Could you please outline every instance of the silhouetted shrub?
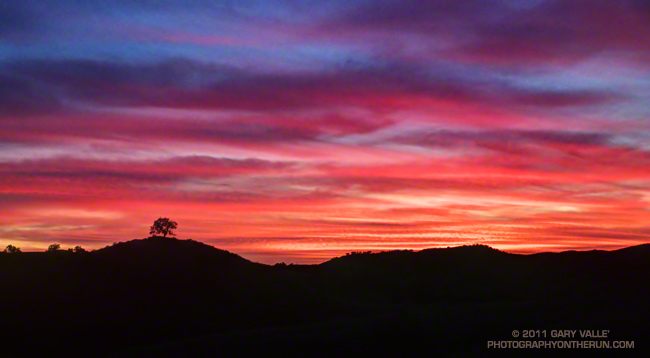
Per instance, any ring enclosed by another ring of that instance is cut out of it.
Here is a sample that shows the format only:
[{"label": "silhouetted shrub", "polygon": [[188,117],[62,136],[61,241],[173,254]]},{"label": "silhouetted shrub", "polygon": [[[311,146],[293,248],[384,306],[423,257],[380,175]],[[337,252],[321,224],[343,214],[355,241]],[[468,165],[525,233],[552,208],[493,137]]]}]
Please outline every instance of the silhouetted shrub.
[{"label": "silhouetted shrub", "polygon": [[52,252],[59,251],[60,249],[60,244],[56,243],[49,245],[47,250],[45,251],[48,252]]},{"label": "silhouetted shrub", "polygon": [[366,252],[360,251],[355,251],[347,253],[346,252],[346,256],[357,255],[368,255],[372,253],[372,251],[364,251]]},{"label": "silhouetted shrub", "polygon": [[12,245],[8,245],[5,249],[4,252],[7,253],[20,253],[21,251],[21,249],[17,247]]}]

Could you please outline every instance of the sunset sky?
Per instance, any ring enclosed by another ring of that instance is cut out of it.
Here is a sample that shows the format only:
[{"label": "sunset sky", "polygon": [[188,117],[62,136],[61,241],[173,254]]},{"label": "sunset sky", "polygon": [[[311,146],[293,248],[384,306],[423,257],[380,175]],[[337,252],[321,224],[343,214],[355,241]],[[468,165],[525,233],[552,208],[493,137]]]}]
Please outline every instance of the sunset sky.
[{"label": "sunset sky", "polygon": [[316,263],[352,251],[431,248],[480,243],[510,252],[610,249],[650,242],[650,2],[597,0],[343,1],[22,0],[0,2],[0,250],[10,243],[27,251],[42,251],[51,243],[97,249],[115,242],[146,237],[154,220],[161,216],[178,221],[178,238],[199,240],[258,262]]}]

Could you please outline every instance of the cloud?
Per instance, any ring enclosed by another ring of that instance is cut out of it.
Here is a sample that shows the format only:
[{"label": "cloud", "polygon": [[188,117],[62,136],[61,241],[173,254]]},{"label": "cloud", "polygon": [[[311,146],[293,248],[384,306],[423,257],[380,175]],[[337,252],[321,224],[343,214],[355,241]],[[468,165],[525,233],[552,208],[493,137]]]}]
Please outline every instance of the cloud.
[{"label": "cloud", "polygon": [[48,87],[37,80],[32,80],[3,71],[0,66],[0,81],[4,84],[0,89],[0,112],[7,120],[7,117],[23,117],[36,114],[61,111],[64,107],[56,90]]},{"label": "cloud", "polygon": [[[621,60],[631,55],[640,65],[650,53],[645,45],[648,41],[650,13],[643,1],[558,1],[552,0],[531,2],[526,6],[519,6],[513,1],[443,1],[427,2],[409,1],[378,1],[363,3],[339,14],[325,23],[320,31],[324,35],[336,36],[336,33],[327,31],[328,28],[336,28],[341,35],[351,39],[356,34],[384,34],[397,40],[399,34],[415,36],[427,45],[418,54],[423,57],[433,52],[442,57],[478,63],[524,67],[539,64],[566,64],[605,52],[618,52]],[[392,48],[407,56],[409,48],[395,44]]]},{"label": "cloud", "polygon": [[1,186],[12,189],[1,200],[6,201],[15,201],[26,200],[26,196],[36,197],[40,196],[46,201],[55,196],[70,196],[80,200],[84,198],[95,198],[102,201],[114,198],[141,198],[144,192],[148,192],[151,199],[158,197],[174,197],[174,186],[181,182],[192,179],[213,178],[280,173],[285,173],[291,170],[293,163],[264,161],[257,159],[246,159],[240,160],[221,158],[192,156],[150,161],[122,161],[88,160],[69,158],[57,158],[0,163]]},{"label": "cloud", "polygon": [[378,111],[433,107],[462,106],[497,109],[512,106],[535,106],[543,109],[556,107],[600,105],[623,100],[630,95],[606,89],[572,90],[523,88],[493,76],[484,78],[479,76],[453,75],[444,72],[444,68],[432,70],[422,66],[392,62],[376,65],[357,65],[352,63],[326,71],[311,73],[295,73],[273,74],[199,62],[187,59],[176,59],[167,61],[139,64],[84,60],[26,61],[6,63],[3,71],[11,82],[23,95],[0,93],[0,100],[19,111],[29,106],[47,113],[56,104],[64,102],[73,110],[82,106],[121,107],[152,107],[176,109],[213,110],[234,110],[271,112],[355,107],[378,113]]},{"label": "cloud", "polygon": [[526,144],[531,143],[553,145],[588,145],[602,146],[610,144],[614,138],[614,134],[602,132],[587,132],[552,130],[523,130],[504,129],[500,130],[467,131],[451,130],[438,130],[420,131],[412,133],[406,133],[396,137],[396,142],[410,144],[434,146],[449,147],[458,146],[466,144],[497,143],[517,143]]}]

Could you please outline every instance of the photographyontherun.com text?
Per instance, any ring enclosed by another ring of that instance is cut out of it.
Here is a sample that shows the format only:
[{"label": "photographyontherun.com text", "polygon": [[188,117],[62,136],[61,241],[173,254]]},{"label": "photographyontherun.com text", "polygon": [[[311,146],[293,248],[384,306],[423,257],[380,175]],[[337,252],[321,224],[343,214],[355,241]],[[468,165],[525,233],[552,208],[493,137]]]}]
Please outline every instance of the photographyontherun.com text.
[{"label": "photographyontherun.com text", "polygon": [[[487,348],[492,349],[519,349],[523,348],[552,349],[558,348],[581,349],[634,349],[634,341],[608,340],[609,330],[522,330],[524,331],[512,330],[512,336],[516,340],[491,340],[487,341]],[[552,340],[546,340],[546,338],[556,338]]]}]

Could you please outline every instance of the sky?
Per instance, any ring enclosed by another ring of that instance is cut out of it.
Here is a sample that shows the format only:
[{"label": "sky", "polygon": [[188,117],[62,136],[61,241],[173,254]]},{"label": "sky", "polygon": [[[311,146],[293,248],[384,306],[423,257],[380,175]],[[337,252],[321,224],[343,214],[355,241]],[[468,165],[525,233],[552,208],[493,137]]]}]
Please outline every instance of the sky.
[{"label": "sky", "polygon": [[353,251],[412,249],[483,244],[514,253],[618,248],[650,242],[650,2],[591,0],[290,1],[112,0],[25,0],[0,3],[0,248],[12,243],[25,251],[42,251],[51,243],[97,249],[115,242],[146,237],[155,218],[168,217],[178,222],[177,237],[202,241],[258,262],[316,263]]}]

